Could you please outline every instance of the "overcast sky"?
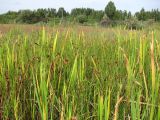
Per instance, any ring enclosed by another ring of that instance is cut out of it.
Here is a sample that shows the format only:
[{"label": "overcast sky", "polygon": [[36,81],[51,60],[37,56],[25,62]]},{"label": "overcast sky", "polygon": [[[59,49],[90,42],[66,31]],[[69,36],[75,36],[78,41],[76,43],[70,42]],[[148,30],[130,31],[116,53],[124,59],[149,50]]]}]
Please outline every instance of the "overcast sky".
[{"label": "overcast sky", "polygon": [[[10,10],[16,11],[22,9],[30,9],[45,8],[54,8],[58,9],[59,7],[63,7],[68,11],[70,12],[71,9],[76,7],[80,8],[83,7],[87,8],[85,7],[93,8],[97,10],[104,10],[105,7],[109,0],[0,0],[0,13],[4,13]],[[150,10],[154,8],[159,8],[160,11],[160,0],[112,0],[115,4],[117,8],[118,9],[123,10],[127,10],[132,12],[133,13],[140,10],[143,6],[146,10]]]}]

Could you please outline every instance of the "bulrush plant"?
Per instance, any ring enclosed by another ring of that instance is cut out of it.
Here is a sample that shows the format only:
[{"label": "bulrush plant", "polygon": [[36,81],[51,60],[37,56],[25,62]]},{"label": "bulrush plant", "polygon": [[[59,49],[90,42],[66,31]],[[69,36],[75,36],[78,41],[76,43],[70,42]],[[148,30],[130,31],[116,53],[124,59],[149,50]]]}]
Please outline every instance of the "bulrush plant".
[{"label": "bulrush plant", "polygon": [[36,32],[25,33],[22,29],[14,29],[0,37],[0,119],[33,120],[106,120],[118,120],[122,119],[143,120],[156,120],[160,119],[160,95],[159,97],[160,85],[159,81],[160,75],[159,61],[160,55],[159,51],[160,49],[160,33],[159,29],[155,29],[153,33],[145,29],[140,31],[132,30],[127,30],[120,28],[101,28],[73,27],[72,26],[64,28],[58,27],[48,32],[45,27]]}]

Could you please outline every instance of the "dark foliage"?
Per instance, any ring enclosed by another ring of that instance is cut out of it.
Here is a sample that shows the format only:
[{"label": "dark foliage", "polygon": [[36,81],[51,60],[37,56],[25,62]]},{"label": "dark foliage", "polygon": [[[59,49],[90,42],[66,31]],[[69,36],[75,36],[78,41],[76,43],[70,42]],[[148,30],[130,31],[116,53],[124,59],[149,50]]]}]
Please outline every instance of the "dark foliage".
[{"label": "dark foliage", "polygon": [[[114,2],[110,1],[106,6],[104,11],[102,10],[96,10],[89,8],[75,8],[71,10],[71,13],[68,12],[62,7],[57,10],[53,8],[43,9],[38,9],[33,11],[29,10],[20,10],[17,12],[10,11],[4,14],[1,14],[0,17],[0,23],[6,24],[9,23],[24,23],[29,24],[42,23],[46,23],[51,22],[55,24],[60,23],[65,20],[65,21],[70,22],[77,22],[82,24],[86,23],[86,22],[90,24],[95,23],[99,23],[103,26],[107,25],[111,23],[115,25],[116,24],[121,22],[118,21],[123,21],[130,20],[129,24],[132,26],[133,26],[139,22],[131,20],[131,18],[135,17],[140,21],[147,21],[149,20],[160,21],[160,11],[157,9],[150,11],[145,11],[145,9],[143,7],[140,12],[136,12],[135,15],[132,15],[130,11],[129,12],[127,11],[117,10],[115,5]],[[103,19],[103,16],[106,14],[109,19],[110,20]]]},{"label": "dark foliage", "polygon": [[87,22],[87,16],[85,15],[81,15],[77,16],[77,21],[82,24],[86,22]]}]

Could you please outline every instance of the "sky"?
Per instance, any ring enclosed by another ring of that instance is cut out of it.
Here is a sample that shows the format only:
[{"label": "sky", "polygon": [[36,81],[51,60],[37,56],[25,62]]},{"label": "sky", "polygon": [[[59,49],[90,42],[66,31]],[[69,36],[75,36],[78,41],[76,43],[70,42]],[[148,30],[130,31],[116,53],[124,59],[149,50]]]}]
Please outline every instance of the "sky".
[{"label": "sky", "polygon": [[[105,7],[110,0],[0,0],[0,14],[4,13],[10,10],[13,11],[17,11],[21,9],[29,9],[33,10],[39,8],[54,8],[58,9],[59,7],[63,7],[69,12],[74,8],[93,8],[97,10],[104,10]],[[160,0],[112,0],[115,4],[117,9],[121,10],[125,10],[130,11],[133,13],[134,13],[141,10],[141,8],[145,8],[145,10],[149,10],[157,8],[160,10]]]}]

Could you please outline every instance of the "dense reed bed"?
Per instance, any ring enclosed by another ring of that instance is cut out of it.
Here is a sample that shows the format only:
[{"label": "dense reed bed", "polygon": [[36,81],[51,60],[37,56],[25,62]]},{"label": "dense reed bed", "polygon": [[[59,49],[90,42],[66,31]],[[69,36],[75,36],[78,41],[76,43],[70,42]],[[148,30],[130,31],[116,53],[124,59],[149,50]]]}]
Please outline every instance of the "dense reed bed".
[{"label": "dense reed bed", "polygon": [[62,120],[142,120],[160,120],[160,38],[158,29],[151,30],[133,31],[123,30],[119,28],[111,29],[93,28],[93,30],[85,30],[72,27],[63,30],[64,31],[58,29],[48,32],[43,28],[38,32],[25,33],[17,29],[6,33],[0,36],[0,119],[9,120]]}]

